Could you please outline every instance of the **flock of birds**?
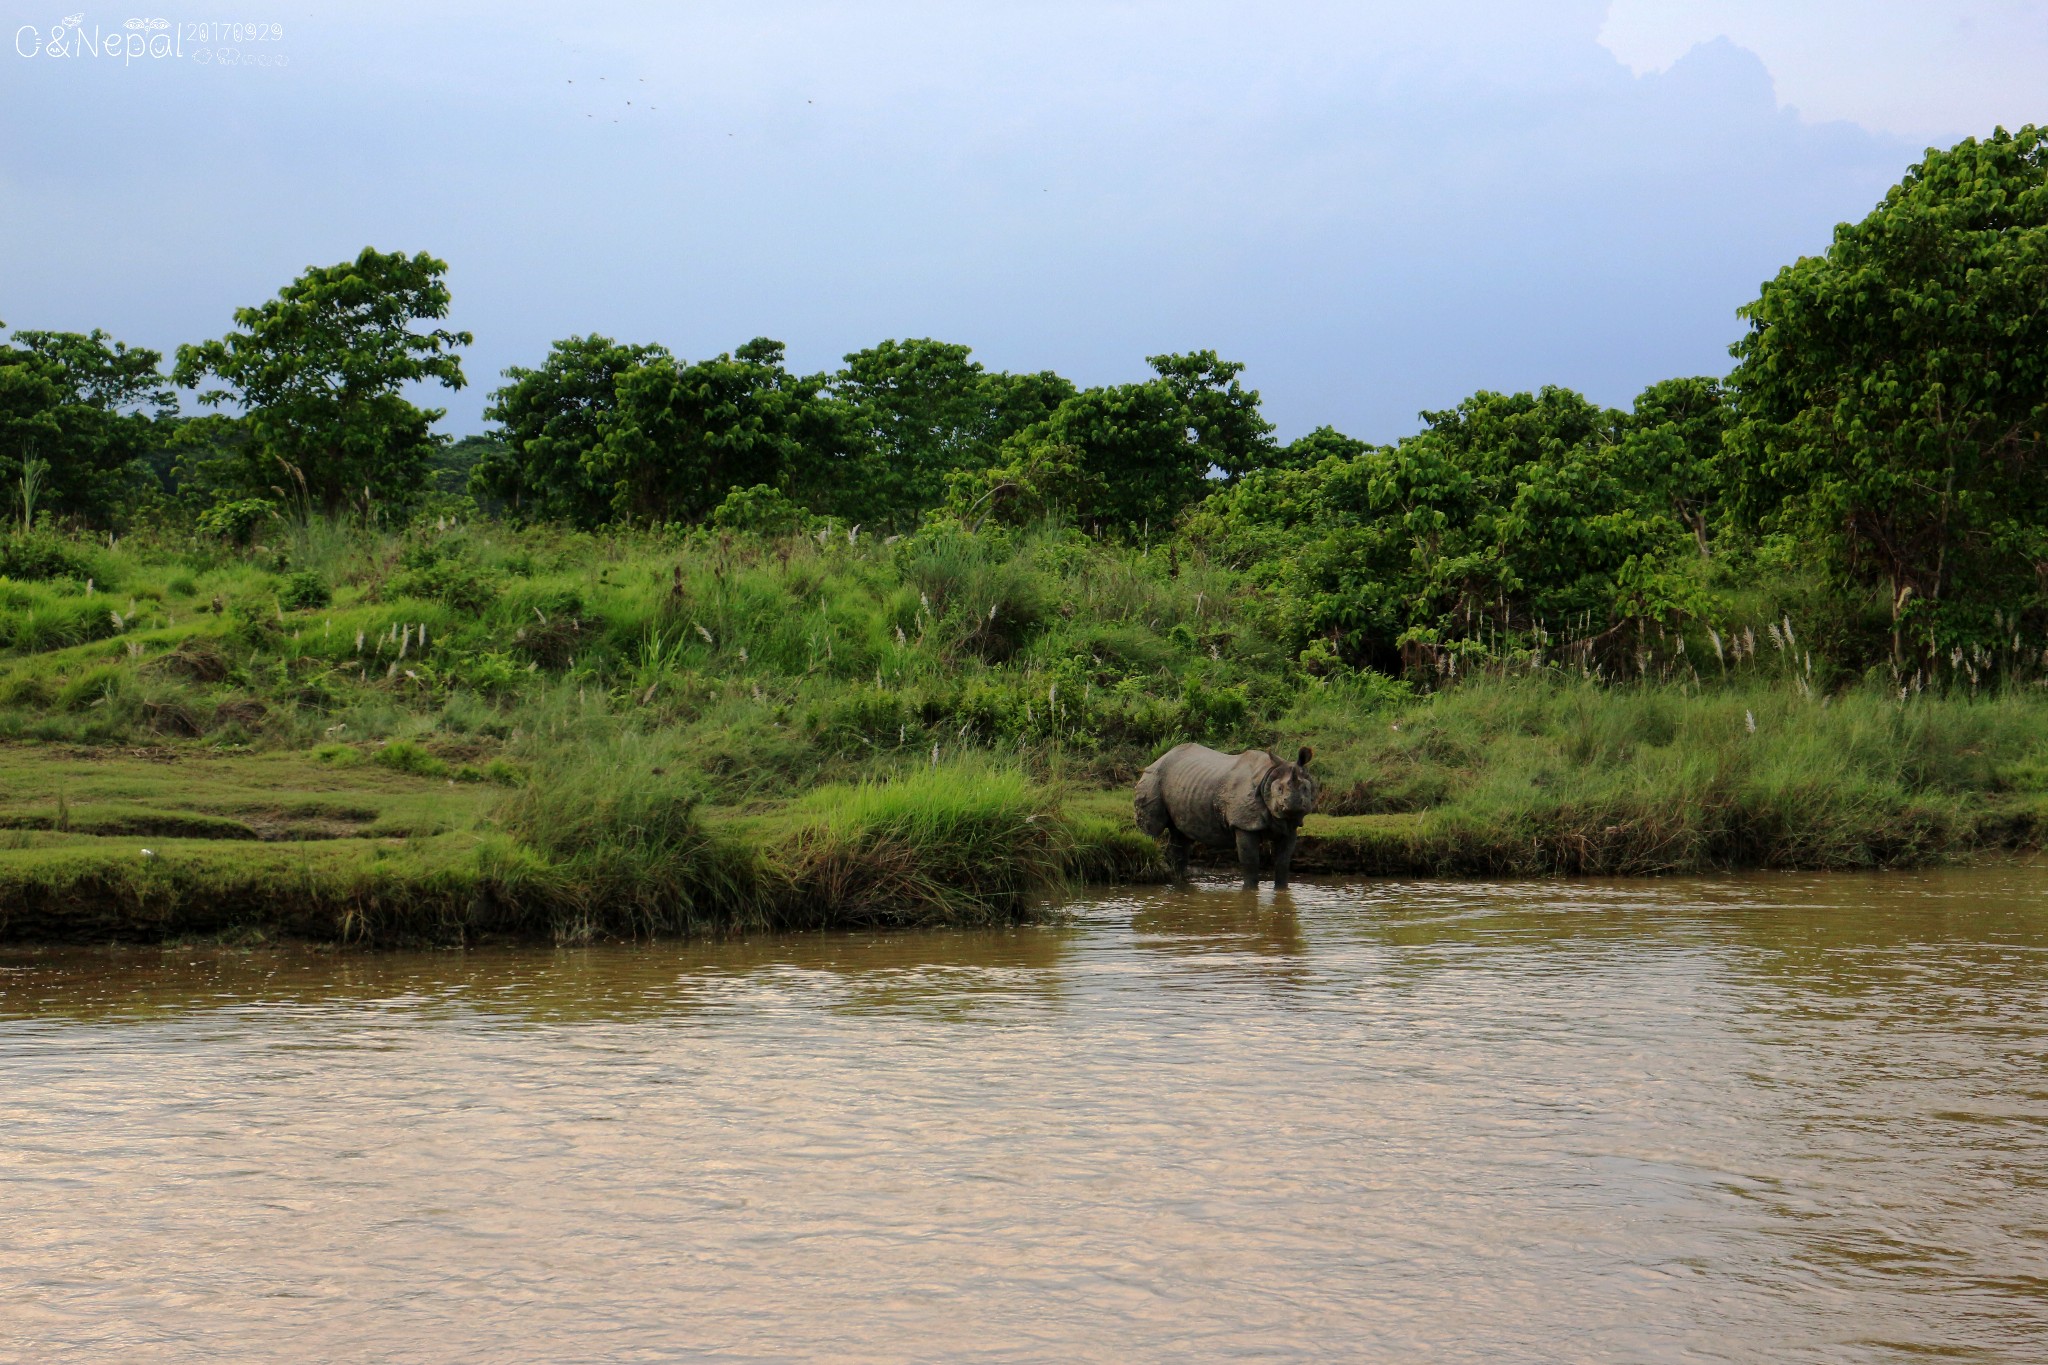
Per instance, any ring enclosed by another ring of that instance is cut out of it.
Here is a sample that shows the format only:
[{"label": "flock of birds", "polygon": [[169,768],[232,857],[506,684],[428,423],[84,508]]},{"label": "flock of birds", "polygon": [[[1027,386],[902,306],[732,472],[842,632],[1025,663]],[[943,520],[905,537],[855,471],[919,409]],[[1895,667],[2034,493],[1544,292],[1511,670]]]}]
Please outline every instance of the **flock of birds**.
[{"label": "flock of birds", "polygon": [[[595,119],[596,114],[586,112],[586,118]],[[659,107],[649,104],[644,107],[650,110],[655,110]],[[625,101],[626,106],[631,107],[634,103],[630,99]],[[567,84],[574,85],[575,81],[571,78],[566,80]],[[601,76],[597,79],[601,82],[607,81],[606,77]],[[640,83],[645,83],[645,78],[637,78]],[[613,117],[612,122],[616,123],[620,120]]]}]

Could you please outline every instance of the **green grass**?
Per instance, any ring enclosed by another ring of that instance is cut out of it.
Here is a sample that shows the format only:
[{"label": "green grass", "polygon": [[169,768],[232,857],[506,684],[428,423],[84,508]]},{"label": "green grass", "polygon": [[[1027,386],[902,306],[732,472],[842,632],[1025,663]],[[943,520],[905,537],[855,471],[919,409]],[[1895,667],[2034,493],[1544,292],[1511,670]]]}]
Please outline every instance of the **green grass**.
[{"label": "green grass", "polygon": [[[360,766],[343,770],[283,755],[127,754],[37,762],[41,749],[0,746],[0,778],[34,771],[36,793],[11,798],[0,824],[0,940],[138,940],[230,933],[378,944],[469,942],[501,936],[576,941],[778,929],[1013,922],[1105,861],[1105,848],[1131,841],[1066,819],[1049,791],[1017,772],[975,764],[935,769],[893,781],[819,790],[768,813],[702,812],[693,797],[645,772],[643,751],[629,744],[584,751],[581,761],[556,763],[510,796]],[[208,812],[239,809],[243,821]]]},{"label": "green grass", "polygon": [[1921,863],[1982,849],[2032,846],[2048,814],[2048,803],[2023,780],[2048,756],[2048,706],[2029,696],[1898,700],[1861,688],[1823,697],[1760,684],[1700,692],[1674,687],[1600,687],[1579,679],[1527,678],[1489,681],[1450,690],[1362,728],[1312,702],[1297,709],[1298,733],[1322,744],[1327,812],[1354,815],[1407,813],[1416,862],[1446,870],[1498,873],[1661,873],[1746,867],[1857,868]]},{"label": "green grass", "polygon": [[1556,666],[1481,675],[1435,693],[1297,658],[1247,583],[1197,554],[1101,544],[1055,528],[972,536],[941,528],[904,538],[588,535],[487,525],[381,534],[320,523],[243,554],[170,536],[75,548],[90,577],[0,583],[0,936],[216,933],[220,926],[364,941],[461,941],[496,934],[626,937],[836,924],[976,923],[1015,917],[1077,882],[1158,877],[1159,852],[1132,829],[1128,784],[1153,755],[1187,738],[1225,747],[1314,745],[1326,796],[1297,862],[1304,871],[1427,873],[1681,872],[1731,867],[1890,867],[2035,844],[2048,808],[2048,702],[2037,691],[1898,695],[1871,684],[1824,690],[1768,647],[1698,681],[1603,685]]}]

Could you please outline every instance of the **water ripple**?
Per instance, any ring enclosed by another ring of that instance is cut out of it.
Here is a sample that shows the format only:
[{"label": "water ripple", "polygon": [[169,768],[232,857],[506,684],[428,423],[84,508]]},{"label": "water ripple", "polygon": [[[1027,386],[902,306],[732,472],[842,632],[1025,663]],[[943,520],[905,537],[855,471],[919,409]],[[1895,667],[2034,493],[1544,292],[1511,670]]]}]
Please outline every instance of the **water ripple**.
[{"label": "water ripple", "polygon": [[8,1088],[0,1166],[0,1357],[303,1359],[562,1358],[1140,1360],[1191,1357],[1686,1360],[2038,1359],[2048,1319],[2048,868],[2013,867],[1908,877],[1756,877],[1657,883],[1370,883],[1246,897],[1225,886],[1101,898],[1052,927],[981,933],[789,937],[655,948],[374,955],[191,950],[0,953],[0,1069]]}]

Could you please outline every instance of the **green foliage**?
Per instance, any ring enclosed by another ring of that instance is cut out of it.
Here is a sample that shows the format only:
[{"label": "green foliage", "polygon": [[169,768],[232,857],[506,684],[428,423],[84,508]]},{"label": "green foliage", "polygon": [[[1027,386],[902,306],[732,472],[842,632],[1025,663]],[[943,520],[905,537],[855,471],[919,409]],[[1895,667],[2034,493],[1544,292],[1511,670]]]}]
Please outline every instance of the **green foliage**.
[{"label": "green foliage", "polygon": [[1330,457],[1349,460],[1365,454],[1370,448],[1367,443],[1348,436],[1325,424],[1274,452],[1267,462],[1269,466],[1283,466],[1297,468],[1311,467]]},{"label": "green foliage", "polygon": [[1048,440],[1016,439],[1005,446],[1001,462],[979,471],[956,473],[948,479],[947,513],[973,531],[991,521],[1002,526],[1022,527],[1053,520],[1072,520],[1078,509],[1103,505],[1108,495],[1105,481],[1087,465],[1081,451],[1073,446]]},{"label": "green foliage", "polygon": [[209,407],[231,402],[246,412],[251,434],[248,477],[260,485],[284,477],[290,492],[331,515],[352,502],[404,501],[422,490],[437,442],[428,429],[443,413],[414,406],[400,392],[408,383],[433,382],[460,389],[465,381],[455,349],[474,340],[467,332],[412,330],[412,323],[446,317],[451,297],[442,279],[447,265],[423,253],[411,257],[367,248],[352,262],[309,269],[268,302],[235,311],[237,329],[221,339],[179,348],[173,377],[180,386],[196,388],[215,378],[222,386],[201,391],[198,399]]},{"label": "green foliage", "polygon": [[216,539],[233,546],[247,547],[258,528],[278,516],[276,504],[264,499],[244,498],[217,503],[199,514],[195,528],[200,535]]},{"label": "green foliage", "polygon": [[1742,312],[1751,330],[1733,349],[1743,421],[1734,436],[1741,495],[1752,515],[1801,538],[1840,583],[1879,588],[1889,603],[1896,656],[1912,647],[1919,658],[2004,637],[2016,620],[2038,630],[2048,609],[2048,309],[2048,129],[2030,127],[1928,153],[1862,222],[1840,226],[1827,253],[1786,266]]},{"label": "green foliage", "polygon": [[172,408],[171,392],[160,371],[160,354],[149,349],[128,347],[96,329],[88,334],[45,331],[18,331],[10,344],[0,345],[0,484],[9,494],[11,518],[23,531],[33,527],[37,510],[105,525],[122,522],[150,475],[144,460],[155,439],[156,425]]},{"label": "green foliage", "polygon": [[[1630,461],[1631,419],[1562,389],[1547,388],[1537,395],[1478,394],[1454,409],[1423,414],[1428,428],[1395,446],[1347,454],[1341,438],[1318,438],[1331,453],[1311,467],[1278,466],[1254,473],[1214,496],[1193,521],[1194,534],[1273,591],[1278,622],[1297,650],[1325,640],[1336,662],[1439,672],[1457,654],[1529,646],[1574,628],[1589,640],[1682,616],[1695,595],[1688,581],[1660,572],[1679,534],[1668,509],[1672,479],[1648,483]],[[1652,432],[1674,425],[1653,408],[1644,419]],[[1644,442],[1663,453],[1668,434]]]},{"label": "green foliage", "polygon": [[710,515],[709,523],[714,529],[770,536],[785,535],[809,529],[814,519],[800,506],[775,487],[768,485],[732,489]]},{"label": "green foliage", "polygon": [[1080,391],[1056,374],[987,373],[966,348],[929,339],[892,340],[850,355],[833,375],[796,376],[784,368],[782,344],[760,338],[727,355],[687,364],[652,346],[626,346],[592,335],[557,342],[540,368],[511,368],[487,415],[504,424],[503,444],[480,455],[470,487],[521,517],[593,528],[620,520],[642,524],[701,523],[737,489],[772,488],[804,510],[866,525],[903,526],[945,502],[969,517],[1022,525],[1050,513],[1121,534],[1167,529],[1177,514],[1207,491],[1212,468],[1233,476],[1279,459],[1256,394],[1239,383],[1242,366],[1207,351],[1151,357],[1159,378],[1147,383]]},{"label": "green foliage", "polygon": [[1221,360],[1215,351],[1207,350],[1180,355],[1149,356],[1148,361],[1181,404],[1196,447],[1215,466],[1232,479],[1272,462],[1275,454],[1271,424],[1261,416],[1259,392],[1242,388],[1237,377],[1245,369],[1241,363]]},{"label": "green foliage", "polygon": [[824,394],[824,378],[792,376],[782,365],[782,344],[758,338],[732,354],[692,364],[656,360],[623,373],[617,380],[618,411],[605,423],[605,443],[587,462],[609,490],[613,513],[632,522],[655,523],[702,520],[736,487],[771,485],[808,500],[827,500],[847,475],[833,460],[842,413]]},{"label": "green foliage", "polygon": [[472,476],[471,487],[481,495],[501,500],[512,514],[528,519],[557,521],[588,528],[611,520],[615,490],[601,471],[600,446],[618,408],[617,381],[630,371],[671,360],[661,346],[621,344],[597,334],[555,341],[542,365],[532,368],[513,366],[504,372],[507,383],[495,391],[484,416],[503,425],[503,443],[482,456]]},{"label": "green foliage", "polygon": [[24,532],[8,534],[0,538],[0,577],[21,580],[47,580],[65,578],[83,580],[93,576],[96,561],[83,547],[41,526]]},{"label": "green foliage", "polygon": [[1636,399],[1633,412],[1623,427],[1621,458],[1629,478],[1652,507],[1660,496],[1671,513],[1692,536],[1700,558],[1712,557],[1712,541],[1726,528],[1729,519],[1727,461],[1722,448],[1732,415],[1720,382],[1709,378],[1680,378],[1653,384]]},{"label": "green foliage", "polygon": [[1020,433],[1007,450],[1006,470],[1020,471],[1019,489],[1088,526],[1128,535],[1154,527],[1163,535],[1181,511],[1200,499],[1207,489],[1212,453],[1190,436],[1190,411],[1168,383],[1157,381],[1085,390],[1064,401],[1051,416]]},{"label": "green foliage", "polygon": [[926,339],[890,340],[846,356],[843,368],[831,377],[831,391],[844,404],[859,450],[859,471],[846,513],[874,521],[915,516],[943,501],[949,476],[981,470],[993,464],[1002,441],[1052,412],[1075,388],[1055,374],[1016,375],[988,372],[970,358],[970,347]]},{"label": "green foliage", "polygon": [[446,763],[415,742],[400,739],[376,750],[370,756],[371,762],[394,771],[424,777],[446,777],[449,771]]},{"label": "green foliage", "polygon": [[923,770],[891,781],[825,789],[806,796],[786,818],[794,831],[775,850],[776,870],[792,898],[837,906],[841,922],[874,924],[998,922],[1016,917],[1032,900],[1064,884],[1074,853],[1072,838],[1048,792],[1017,771],[970,764]]},{"label": "green foliage", "polygon": [[494,514],[503,514],[511,510],[488,486],[478,486],[475,476],[478,470],[507,457],[509,444],[503,436],[495,434],[471,434],[437,447],[430,457],[428,487],[431,492],[456,501],[474,493],[485,508]]},{"label": "green foliage", "polygon": [[278,593],[280,607],[288,611],[305,610],[328,606],[332,601],[332,588],[320,574],[309,570],[289,574],[281,582]]},{"label": "green foliage", "polygon": [[1874,691],[1848,690],[1826,703],[1779,687],[1732,687],[1700,696],[1660,687],[1610,688],[1582,680],[1537,677],[1476,683],[1383,714],[1383,724],[1360,726],[1350,710],[1308,698],[1290,719],[1316,747],[1328,812],[1350,815],[1415,814],[1409,860],[1447,870],[1504,874],[1689,872],[1752,866],[1849,868],[1920,862],[2000,841],[2028,830],[2031,806],[2000,808],[1992,793],[2042,745],[2040,702],[2016,696],[1978,702],[1899,701]]},{"label": "green foliage", "polygon": [[461,537],[419,539],[407,545],[400,555],[401,570],[385,581],[384,595],[393,599],[405,597],[441,603],[470,612],[481,611],[497,597],[502,583],[499,575],[477,561]]},{"label": "green foliage", "polygon": [[1273,462],[1271,427],[1259,413],[1257,392],[1244,390],[1235,378],[1244,368],[1207,351],[1149,358],[1160,377],[1150,382],[1084,390],[1068,395],[1050,414],[1013,435],[985,471],[955,473],[949,480],[947,503],[954,515],[976,527],[991,517],[1009,525],[1026,525],[1047,517],[1070,518],[1092,530],[1122,535],[1169,534],[1177,516],[1209,492],[1212,466],[1234,476]]},{"label": "green foliage", "polygon": [[279,608],[273,603],[266,603],[250,598],[242,598],[233,602],[228,611],[231,638],[244,645],[258,649],[275,644],[282,634],[282,625],[278,617]]}]

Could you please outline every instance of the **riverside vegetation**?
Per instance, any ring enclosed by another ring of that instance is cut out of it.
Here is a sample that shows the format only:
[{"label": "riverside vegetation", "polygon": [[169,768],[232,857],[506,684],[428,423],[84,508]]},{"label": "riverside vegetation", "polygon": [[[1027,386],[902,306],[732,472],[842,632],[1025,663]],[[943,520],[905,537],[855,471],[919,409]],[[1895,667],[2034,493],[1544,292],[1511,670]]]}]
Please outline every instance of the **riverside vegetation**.
[{"label": "riverside vegetation", "polygon": [[[447,313],[441,262],[376,252],[307,274],[173,365],[95,334],[20,332],[0,352],[0,469],[16,496],[0,559],[0,936],[22,940],[273,934],[377,943],[1011,919],[1067,882],[1162,876],[1159,852],[1131,827],[1129,781],[1172,743],[1313,745],[1325,800],[1305,828],[1299,871],[1526,874],[1875,867],[2034,846],[2048,818],[2048,308],[2048,164],[2035,129],[1930,153],[1868,218],[1763,286],[1727,379],[1672,379],[1613,411],[1566,390],[1476,395],[1390,446],[1322,429],[1282,446],[1234,366],[1209,352],[1153,357],[1150,381],[1099,388],[984,370],[959,345],[887,341],[826,375],[792,375],[773,341],[691,364],[656,346],[570,338],[494,393],[492,434],[447,443],[401,386],[462,383],[459,333],[416,328]],[[180,414],[172,381],[235,415]]]}]

